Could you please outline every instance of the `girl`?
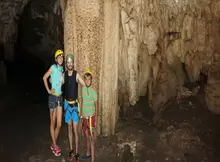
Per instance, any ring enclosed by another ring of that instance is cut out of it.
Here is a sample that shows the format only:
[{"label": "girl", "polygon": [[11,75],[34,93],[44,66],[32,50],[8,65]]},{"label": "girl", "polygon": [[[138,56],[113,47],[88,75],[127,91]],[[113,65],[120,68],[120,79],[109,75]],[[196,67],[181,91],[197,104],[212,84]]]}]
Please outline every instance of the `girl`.
[{"label": "girl", "polygon": [[[62,93],[61,89],[63,82],[63,66],[62,68],[63,60],[63,54],[64,54],[62,50],[57,50],[55,53],[55,64],[53,64],[45,74],[44,73],[43,79],[45,87],[49,95],[48,102],[48,104],[50,112],[50,133],[52,141],[51,149],[55,156],[60,156],[61,154],[61,149],[57,146],[56,142],[60,131],[62,120],[62,106],[61,106],[63,101],[62,97]],[[49,88],[48,83],[48,81],[47,81],[50,76],[51,78],[51,82],[52,86],[50,90]],[[56,124],[56,128],[55,126]]]}]

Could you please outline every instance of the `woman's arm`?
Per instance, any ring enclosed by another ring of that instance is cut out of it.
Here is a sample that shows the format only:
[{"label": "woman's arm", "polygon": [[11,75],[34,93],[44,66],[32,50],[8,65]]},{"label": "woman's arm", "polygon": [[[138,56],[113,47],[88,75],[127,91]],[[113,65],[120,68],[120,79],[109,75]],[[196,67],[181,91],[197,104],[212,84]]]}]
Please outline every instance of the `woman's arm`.
[{"label": "woman's arm", "polygon": [[43,77],[44,85],[46,89],[49,94],[53,93],[49,88],[47,79],[49,78],[53,71],[51,67],[44,75]]}]

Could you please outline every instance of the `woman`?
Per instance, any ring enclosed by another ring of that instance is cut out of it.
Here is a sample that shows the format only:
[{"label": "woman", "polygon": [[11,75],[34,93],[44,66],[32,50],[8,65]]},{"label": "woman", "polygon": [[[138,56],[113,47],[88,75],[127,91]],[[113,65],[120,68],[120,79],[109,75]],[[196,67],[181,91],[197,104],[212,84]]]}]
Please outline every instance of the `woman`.
[{"label": "woman", "polygon": [[[62,101],[63,103],[62,94],[61,88],[63,83],[63,66],[62,68],[63,60],[63,54],[64,54],[62,50],[57,50],[55,53],[55,64],[53,64],[45,74],[44,73],[43,79],[45,87],[49,95],[48,104],[50,112],[50,131],[52,142],[51,149],[55,156],[60,156],[61,154],[61,149],[56,145],[57,138],[59,134],[62,122]],[[48,78],[51,77],[51,82],[52,86],[50,90],[49,88],[48,83]],[[56,124],[56,128],[55,126]]]}]

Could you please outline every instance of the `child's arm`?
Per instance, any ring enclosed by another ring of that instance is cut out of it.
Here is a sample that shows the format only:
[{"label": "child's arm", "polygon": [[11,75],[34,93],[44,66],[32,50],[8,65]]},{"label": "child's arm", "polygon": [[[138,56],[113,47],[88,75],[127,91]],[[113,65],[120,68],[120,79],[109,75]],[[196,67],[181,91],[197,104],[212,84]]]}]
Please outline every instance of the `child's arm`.
[{"label": "child's arm", "polygon": [[95,120],[98,121],[99,107],[98,102],[98,98],[95,102]]}]

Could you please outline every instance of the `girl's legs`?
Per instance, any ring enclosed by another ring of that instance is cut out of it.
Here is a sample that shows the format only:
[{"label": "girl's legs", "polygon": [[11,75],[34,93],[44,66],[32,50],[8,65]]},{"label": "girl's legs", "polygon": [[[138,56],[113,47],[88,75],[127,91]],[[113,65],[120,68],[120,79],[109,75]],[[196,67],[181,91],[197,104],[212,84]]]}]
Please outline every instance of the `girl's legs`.
[{"label": "girl's legs", "polygon": [[62,107],[60,106],[59,105],[56,109],[56,118],[57,124],[55,130],[55,140],[57,140],[58,136],[59,135],[62,123]]},{"label": "girl's legs", "polygon": [[52,141],[52,143],[55,147],[56,145],[55,130],[55,126],[56,116],[56,109],[52,109],[54,110],[50,110],[50,133]]}]

